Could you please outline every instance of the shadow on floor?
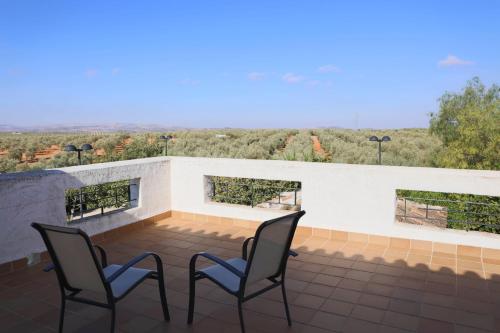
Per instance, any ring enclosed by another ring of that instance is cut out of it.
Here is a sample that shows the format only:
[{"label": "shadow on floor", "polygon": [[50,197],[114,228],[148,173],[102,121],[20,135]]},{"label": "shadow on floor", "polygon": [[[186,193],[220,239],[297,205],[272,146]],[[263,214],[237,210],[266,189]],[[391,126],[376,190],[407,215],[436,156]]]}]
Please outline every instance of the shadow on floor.
[{"label": "shadow on floor", "polygon": [[[280,291],[276,289],[246,303],[244,313],[248,331],[269,333],[286,332],[492,332],[500,331],[500,265],[481,262],[473,258],[458,258],[451,254],[354,242],[347,242],[297,235],[294,240],[293,248],[299,252],[299,257],[289,260],[286,281],[293,322],[292,328],[287,327]],[[117,317],[117,332],[239,332],[238,319],[234,298],[207,280],[198,281],[195,320],[190,328],[186,324],[188,297],[188,259],[196,252],[207,251],[226,259],[241,256],[241,246],[245,238],[253,235],[255,230],[226,225],[169,218],[155,225],[137,230],[104,242],[111,263],[123,263],[143,251],[154,251],[161,255],[165,265],[168,301],[173,321],[163,323],[156,281],[147,281],[118,304]],[[54,273],[42,273],[40,264],[30,268],[0,277],[0,332],[55,332],[57,328],[60,297]],[[69,304],[65,324],[65,332],[107,332],[109,320],[106,310],[80,304]],[[154,261],[142,263],[142,267],[154,268]]]}]

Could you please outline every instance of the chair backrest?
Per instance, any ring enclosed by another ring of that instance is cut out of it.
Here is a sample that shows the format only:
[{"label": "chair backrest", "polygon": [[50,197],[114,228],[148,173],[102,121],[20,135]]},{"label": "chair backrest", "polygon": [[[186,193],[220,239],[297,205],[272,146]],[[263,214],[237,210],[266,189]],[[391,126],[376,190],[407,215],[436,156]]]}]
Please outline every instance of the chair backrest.
[{"label": "chair backrest", "polygon": [[76,228],[62,227],[37,223],[33,223],[32,227],[39,231],[43,239],[56,270],[59,281],[67,290],[87,290],[106,294],[107,290],[102,269],[96,256],[91,242],[86,233]]},{"label": "chair backrest", "polygon": [[252,246],[246,269],[246,284],[251,283],[272,277],[276,277],[281,274],[285,266],[292,241],[299,219],[305,214],[305,210],[291,214],[262,223],[257,230]]}]

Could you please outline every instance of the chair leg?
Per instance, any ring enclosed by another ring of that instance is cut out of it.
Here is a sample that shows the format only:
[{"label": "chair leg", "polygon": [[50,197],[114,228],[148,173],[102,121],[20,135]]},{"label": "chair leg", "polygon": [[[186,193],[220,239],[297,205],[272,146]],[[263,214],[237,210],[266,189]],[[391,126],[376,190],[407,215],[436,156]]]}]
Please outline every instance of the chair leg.
[{"label": "chair leg", "polygon": [[116,315],[116,311],[115,304],[112,304],[111,309],[111,323],[110,332],[113,333],[114,333],[115,327]]},{"label": "chair leg", "polygon": [[59,323],[59,327],[58,332],[61,333],[63,332],[64,317],[65,311],[65,307],[66,301],[65,297],[62,297],[60,311]]},{"label": "chair leg", "polygon": [[195,294],[195,278],[193,273],[190,273],[189,290],[189,299],[188,318],[187,323],[192,325],[194,312]]},{"label": "chair leg", "polygon": [[164,279],[163,275],[161,275],[158,280],[160,297],[165,322],[166,321],[170,321],[170,318],[166,296],[165,288]]},{"label": "chair leg", "polygon": [[243,316],[242,307],[242,302],[239,298],[238,301],[238,310],[240,323],[241,331],[243,333],[245,333],[245,329]]},{"label": "chair leg", "polygon": [[283,280],[281,284],[283,299],[285,307],[286,316],[287,318],[288,326],[291,326],[292,324],[291,318],[287,301],[286,290],[285,285]]}]

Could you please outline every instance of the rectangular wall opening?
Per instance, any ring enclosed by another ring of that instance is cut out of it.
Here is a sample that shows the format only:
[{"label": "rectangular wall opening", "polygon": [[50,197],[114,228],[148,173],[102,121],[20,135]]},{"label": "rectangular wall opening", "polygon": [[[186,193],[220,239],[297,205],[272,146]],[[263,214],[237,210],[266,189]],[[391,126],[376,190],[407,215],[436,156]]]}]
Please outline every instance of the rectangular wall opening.
[{"label": "rectangular wall opening", "polygon": [[302,200],[301,193],[301,182],[295,181],[273,180],[212,176],[205,176],[206,186],[206,196],[208,201],[212,202],[241,205],[252,207],[265,208],[283,210],[292,210],[297,211],[301,209]]},{"label": "rectangular wall opening", "polygon": [[68,189],[65,192],[65,202],[67,221],[69,223],[74,223],[91,218],[123,211],[138,206],[139,192],[139,179],[126,180],[119,181]]},{"label": "rectangular wall opening", "polygon": [[468,194],[422,191],[397,189],[396,192],[397,199],[396,214],[396,221],[403,223],[431,226],[446,229],[446,228],[470,231],[480,231],[500,234],[500,197]]}]

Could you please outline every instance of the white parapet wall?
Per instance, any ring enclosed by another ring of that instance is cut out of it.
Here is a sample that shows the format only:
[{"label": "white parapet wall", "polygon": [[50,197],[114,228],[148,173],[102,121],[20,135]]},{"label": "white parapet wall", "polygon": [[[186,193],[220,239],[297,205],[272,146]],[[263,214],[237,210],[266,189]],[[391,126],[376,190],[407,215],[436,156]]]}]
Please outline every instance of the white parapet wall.
[{"label": "white parapet wall", "polygon": [[463,170],[449,169],[317,163],[264,160],[253,160],[171,157],[172,210],[260,221],[278,216],[287,212],[274,210],[216,203],[208,201],[204,180],[205,176],[217,176],[300,181],[302,185],[302,208],[307,212],[300,225],[394,237],[434,241],[500,249],[500,236],[488,233],[436,228],[395,222],[396,202],[396,189],[401,189],[474,194],[479,195],[500,196],[500,171]]},{"label": "white parapet wall", "polygon": [[500,172],[468,170],[358,165],[280,161],[175,157],[158,157],[31,172],[0,174],[0,263],[18,259],[45,250],[40,238],[30,226],[32,222],[66,225],[65,189],[129,179],[139,179],[139,206],[125,211],[89,218],[75,225],[92,235],[100,233],[172,210],[201,214],[260,221],[287,214],[287,211],[233,205],[210,202],[207,195],[206,176],[242,177],[247,178],[300,181],[302,185],[302,207],[307,213],[301,221],[302,226],[424,240],[500,249],[500,236],[488,233],[445,229],[395,223],[396,199],[396,189],[465,193],[481,195],[500,196]]},{"label": "white parapet wall", "polygon": [[154,216],[171,210],[170,201],[170,161],[166,158],[160,157],[80,166],[40,171],[5,174],[0,174],[0,263],[6,262],[22,258],[34,253],[46,250],[39,235],[30,225],[33,222],[45,223],[62,226],[66,225],[65,194],[66,189],[124,180],[139,179],[139,201],[137,207],[101,216],[96,216],[71,225],[84,229],[89,235],[98,234],[128,224]]}]

